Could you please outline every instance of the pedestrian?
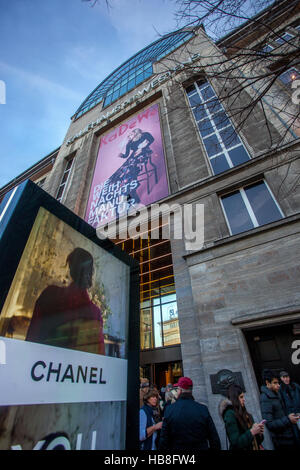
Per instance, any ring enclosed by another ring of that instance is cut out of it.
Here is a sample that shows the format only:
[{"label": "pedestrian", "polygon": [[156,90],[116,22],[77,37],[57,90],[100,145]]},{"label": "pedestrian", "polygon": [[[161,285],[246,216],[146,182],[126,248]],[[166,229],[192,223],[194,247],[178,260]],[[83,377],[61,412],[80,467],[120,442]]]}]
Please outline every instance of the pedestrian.
[{"label": "pedestrian", "polygon": [[140,409],[144,404],[144,396],[148,393],[149,389],[149,380],[146,378],[141,378],[140,381]]},{"label": "pedestrian", "polygon": [[285,371],[280,371],[280,392],[285,404],[288,413],[293,413],[297,414],[300,413],[300,386],[296,383],[291,381],[289,373]]},{"label": "pedestrian", "polygon": [[178,387],[178,400],[172,405],[166,408],[159,443],[159,450],[178,451],[195,451],[212,449],[221,450],[220,440],[216,429],[207,407],[195,401],[192,394],[193,390],[193,383],[191,379],[187,377],[181,377],[178,382],[174,387]]},{"label": "pedestrian", "polygon": [[263,381],[264,385],[261,388],[261,394],[260,399],[262,416],[266,421],[266,425],[270,432],[275,450],[291,450],[299,448],[293,433],[293,424],[297,424],[299,418],[293,413],[288,413],[286,409],[281,395],[279,391],[280,386],[278,377],[274,371],[265,369],[263,372]]},{"label": "pedestrian", "polygon": [[162,413],[160,405],[161,400],[161,396],[159,393],[158,388],[156,384],[150,384],[149,391],[154,391],[157,395],[158,401],[157,399],[157,404],[154,410],[153,409],[154,415],[154,419],[157,424],[160,420],[161,422],[162,414]]},{"label": "pedestrian", "polygon": [[[293,413],[299,416],[300,412],[300,386],[296,383],[291,381],[289,373],[285,371],[280,371],[280,393],[286,408],[288,414]],[[300,424],[298,421],[297,425],[293,424],[293,430],[296,440],[300,445],[300,435],[298,425]]]},{"label": "pedestrian", "polygon": [[243,389],[239,385],[233,384],[229,386],[227,393],[227,399],[221,401],[219,408],[220,414],[224,421],[226,432],[230,445],[229,450],[260,450],[260,447],[263,440],[264,424],[262,423],[254,423],[253,417],[247,410],[245,404],[245,397]]},{"label": "pedestrian", "polygon": [[162,420],[156,423],[154,417],[154,412],[157,406],[158,398],[157,392],[153,390],[149,390],[147,394],[143,397],[144,403],[143,407],[140,410],[140,450],[157,450],[157,432],[161,429],[162,425]]},{"label": "pedestrian", "polygon": [[151,385],[150,383],[150,389],[156,391],[158,393],[159,393],[157,385],[152,383]]},{"label": "pedestrian", "polygon": [[175,403],[177,399],[177,390],[172,388],[173,389],[168,388],[170,389],[165,393],[164,411],[165,414],[165,412],[168,407],[169,406]]},{"label": "pedestrian", "polygon": [[166,387],[161,387],[159,397],[159,404],[160,412],[161,416],[163,416],[163,412],[165,404],[165,399]]}]

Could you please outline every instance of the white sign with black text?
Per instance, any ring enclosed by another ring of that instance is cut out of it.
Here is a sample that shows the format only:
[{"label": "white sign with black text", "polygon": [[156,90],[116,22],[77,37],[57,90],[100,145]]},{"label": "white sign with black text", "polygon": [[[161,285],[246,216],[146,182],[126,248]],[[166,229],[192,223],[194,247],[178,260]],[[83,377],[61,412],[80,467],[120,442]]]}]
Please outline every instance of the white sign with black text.
[{"label": "white sign with black text", "polygon": [[74,350],[50,346],[26,341],[0,337],[1,350],[0,373],[1,392],[0,397],[0,406],[55,403],[73,403],[119,401],[127,401],[127,360],[110,357]]}]

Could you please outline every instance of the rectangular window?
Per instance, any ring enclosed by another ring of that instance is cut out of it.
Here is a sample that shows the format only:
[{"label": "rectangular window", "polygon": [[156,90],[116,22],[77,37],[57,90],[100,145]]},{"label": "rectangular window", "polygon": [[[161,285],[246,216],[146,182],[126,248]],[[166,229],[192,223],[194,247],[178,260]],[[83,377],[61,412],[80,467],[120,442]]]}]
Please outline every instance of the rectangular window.
[{"label": "rectangular window", "polygon": [[119,90],[116,90],[112,95],[112,101],[114,101],[118,99],[119,95]]},{"label": "rectangular window", "polygon": [[131,79],[128,83],[127,88],[128,88],[128,92],[129,91],[135,87],[135,79]]},{"label": "rectangular window", "polygon": [[259,226],[273,222],[282,218],[283,214],[273,196],[265,181],[261,181],[241,188],[225,196],[221,197],[221,201],[229,228],[232,235],[246,231]]},{"label": "rectangular window", "polygon": [[73,165],[74,157],[72,157],[67,161],[66,165],[62,178],[58,191],[56,198],[59,202],[61,202],[68,182],[71,171]]},{"label": "rectangular window", "polygon": [[168,346],[180,343],[179,329],[179,325],[177,309],[177,305],[176,301],[161,305],[163,335],[164,346]]},{"label": "rectangular window", "polygon": [[279,37],[275,39],[275,43],[276,42],[281,45],[284,44],[289,41],[293,38],[295,37],[290,33],[285,32]]},{"label": "rectangular window", "polygon": [[[168,295],[160,295],[152,299],[141,304],[141,349],[158,348],[178,344],[180,344],[180,338],[178,314],[177,307],[176,294],[174,293]],[[162,294],[163,289],[160,289],[161,293]]]},{"label": "rectangular window", "polygon": [[262,53],[268,53],[272,51],[274,49],[273,46],[269,45],[270,44],[265,44],[260,50],[259,52]]},{"label": "rectangular window", "polygon": [[141,314],[140,319],[141,317],[140,328],[141,348],[142,350],[147,349],[151,349],[153,346],[153,337],[152,333],[153,329],[152,320],[152,316],[150,304],[150,300],[149,302],[145,302],[142,304],[149,304],[147,305],[141,306],[145,307],[141,309]]},{"label": "rectangular window", "polygon": [[107,95],[104,102],[104,107],[105,107],[111,104],[112,100],[112,95]]},{"label": "rectangular window", "polygon": [[212,87],[208,81],[198,81],[185,89],[198,127],[201,138],[211,165],[212,170],[215,175],[221,173],[250,159],[249,155],[226,113],[222,105],[218,99]]},{"label": "rectangular window", "polygon": [[158,348],[163,346],[163,342],[162,337],[163,336],[162,331],[161,311],[159,306],[153,308],[154,328],[154,348]]},{"label": "rectangular window", "polygon": [[153,73],[152,68],[152,64],[150,67],[146,68],[145,72],[144,73],[144,77],[145,79],[150,77]]},{"label": "rectangular window", "polygon": [[137,85],[143,81],[144,79],[144,77],[143,72],[141,73],[136,76],[136,85]]},{"label": "rectangular window", "polygon": [[282,83],[288,86],[295,80],[299,79],[300,77],[299,71],[294,67],[293,67],[288,70],[282,73],[279,77]]},{"label": "rectangular window", "polygon": [[43,188],[43,186],[46,180],[46,177],[43,178],[36,182],[37,185],[41,188]]}]

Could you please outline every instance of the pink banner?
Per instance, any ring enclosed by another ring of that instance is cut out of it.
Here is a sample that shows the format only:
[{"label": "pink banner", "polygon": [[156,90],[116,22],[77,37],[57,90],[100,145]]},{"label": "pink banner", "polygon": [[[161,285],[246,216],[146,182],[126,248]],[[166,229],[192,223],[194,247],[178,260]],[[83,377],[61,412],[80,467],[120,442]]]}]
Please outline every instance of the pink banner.
[{"label": "pink banner", "polygon": [[101,140],[86,213],[85,220],[95,228],[111,221],[120,216],[124,216],[131,206],[137,209],[142,205],[147,206],[169,195],[160,124],[158,103],[139,113],[112,131],[104,135]]}]

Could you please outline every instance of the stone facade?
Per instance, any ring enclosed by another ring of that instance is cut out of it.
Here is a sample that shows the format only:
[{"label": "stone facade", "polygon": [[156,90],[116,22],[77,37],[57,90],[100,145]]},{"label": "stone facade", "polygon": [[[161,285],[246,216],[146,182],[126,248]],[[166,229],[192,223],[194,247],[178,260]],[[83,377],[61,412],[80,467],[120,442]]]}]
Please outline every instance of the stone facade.
[{"label": "stone facade", "polygon": [[[170,194],[164,201],[170,204],[204,204],[205,218],[205,243],[201,250],[187,252],[182,240],[171,240],[179,319],[184,374],[195,382],[195,398],[207,404],[225,445],[224,426],[218,414],[218,405],[222,397],[212,393],[211,376],[223,369],[241,373],[247,394],[247,407],[256,420],[260,420],[259,390],[252,360],[244,333],[248,329],[280,324],[289,321],[300,321],[299,266],[297,255],[300,251],[299,240],[300,221],[299,160],[299,140],[285,129],[279,114],[269,106],[265,115],[258,104],[246,119],[239,134],[251,157],[248,161],[218,175],[213,175],[184,87],[196,77],[203,77],[208,67],[217,69],[220,57],[225,57],[220,45],[215,45],[201,27],[194,38],[155,65],[157,84],[141,97],[91,129],[68,146],[68,140],[99,118],[153,82],[155,75],[103,111],[101,103],[76,120],[72,121],[53,168],[46,182],[45,189],[55,197],[62,177],[67,159],[75,155],[74,164],[62,202],[80,216],[84,218],[101,136],[138,111],[153,103],[159,103]],[[231,236],[220,202],[220,197],[227,192],[264,178],[284,215],[281,220]],[[241,108],[253,99],[255,92],[250,88],[240,94],[235,104],[228,98],[224,106]],[[168,80],[160,82],[158,77],[187,60],[195,54],[199,54],[198,60],[175,73]],[[218,95],[224,93],[222,81],[216,77],[210,80]],[[300,17],[299,11],[294,12],[294,18],[288,18],[286,14],[282,20],[281,27]],[[237,82],[243,79],[243,73],[253,73],[244,66],[236,78]],[[274,85],[274,97],[283,92],[281,85]],[[241,118],[237,111],[232,121],[237,127]],[[259,41],[249,33],[249,47]],[[295,112],[292,103],[289,112]]]}]

